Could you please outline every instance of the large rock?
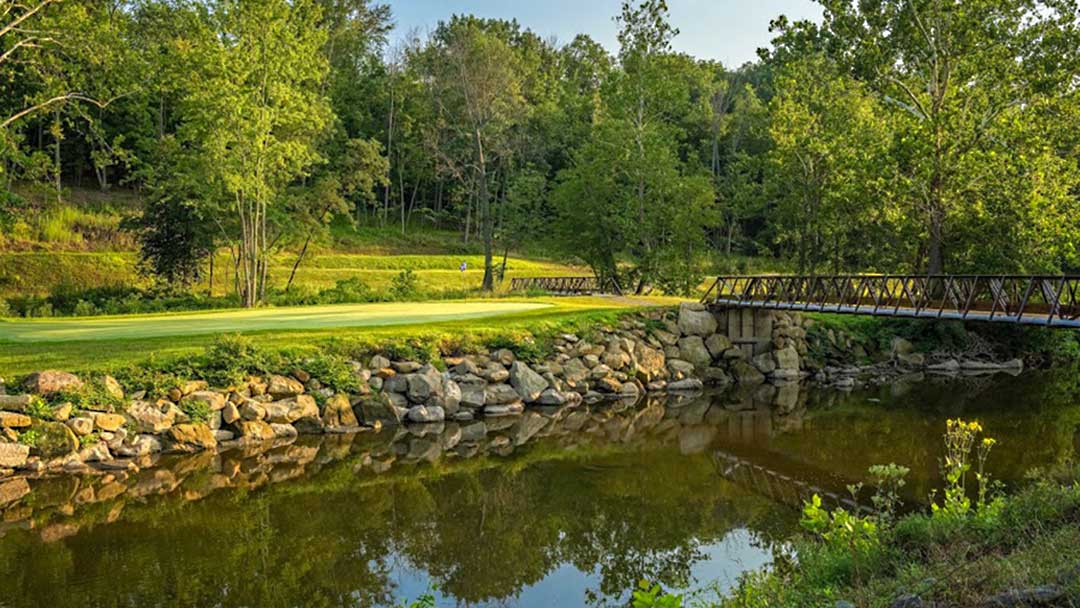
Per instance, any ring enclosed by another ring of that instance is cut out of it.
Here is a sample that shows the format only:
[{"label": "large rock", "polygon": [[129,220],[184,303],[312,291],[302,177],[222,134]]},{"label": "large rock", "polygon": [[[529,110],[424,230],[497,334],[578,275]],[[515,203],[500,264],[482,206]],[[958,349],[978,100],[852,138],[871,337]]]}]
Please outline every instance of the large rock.
[{"label": "large rock", "polygon": [[767,352],[755,356],[752,360],[753,365],[762,373],[767,375],[773,372],[777,367],[776,360],[772,353]]},{"label": "large rock", "polygon": [[0,427],[5,428],[21,428],[30,426],[32,422],[31,418],[26,414],[4,411],[0,411]]},{"label": "large rock", "polygon": [[8,481],[0,483],[0,506],[4,506],[21,498],[31,493],[31,489],[26,479],[22,477],[19,477]]},{"label": "large rock", "polygon": [[703,382],[696,378],[688,378],[670,383],[666,387],[668,391],[675,392],[688,392],[701,391],[703,388]]},{"label": "large rock", "polygon": [[407,376],[407,396],[410,402],[418,404],[426,403],[430,399],[434,397],[440,397],[442,393],[442,378],[439,372],[432,365],[426,365],[416,373]]},{"label": "large rock", "polygon": [[485,406],[493,406],[510,404],[520,400],[520,396],[516,390],[512,386],[505,384],[496,384],[485,387]]},{"label": "large rock", "polygon": [[31,428],[36,432],[38,439],[34,449],[43,459],[50,459],[68,455],[74,453],[79,447],[79,440],[71,430],[64,423],[41,421],[36,421]]},{"label": "large rock", "polygon": [[304,392],[304,385],[294,378],[278,375],[272,375],[269,379],[266,392],[276,399],[282,399],[297,396]]},{"label": "large rock", "polygon": [[717,328],[717,322],[714,316],[704,308],[701,304],[693,303],[682,303],[679,309],[678,327],[683,335],[693,335],[703,337],[707,337],[715,333]]},{"label": "large rock", "polygon": [[785,348],[774,352],[777,368],[784,370],[798,370],[800,366],[799,356],[797,350],[791,346]]},{"label": "large rock", "polygon": [[118,414],[102,413],[93,413],[92,416],[96,428],[103,431],[110,432],[114,432],[122,428],[126,424],[127,420],[124,416]]},{"label": "large rock", "polygon": [[339,393],[329,398],[324,405],[322,413],[322,421],[324,426],[329,429],[336,429],[356,427],[360,425],[357,419],[347,396]]},{"label": "large rock", "polygon": [[712,357],[705,345],[703,340],[700,336],[694,335],[686,337],[680,339],[678,345],[681,356],[680,358],[691,363],[696,367],[708,367],[712,361]]},{"label": "large rock", "polygon": [[354,413],[358,413],[358,417],[365,425],[373,425],[378,422],[384,425],[397,425],[401,423],[402,415],[384,394],[366,396],[354,405]]},{"label": "large rock", "polygon": [[205,403],[208,408],[212,411],[217,411],[223,409],[226,403],[226,399],[224,395],[215,391],[203,390],[199,390],[189,394],[182,399],[182,402],[198,402]]},{"label": "large rock", "polygon": [[319,410],[315,399],[309,395],[298,395],[292,398],[273,402],[264,405],[268,422],[280,424],[291,424],[303,418],[319,418]]},{"label": "large rock", "polygon": [[29,446],[15,443],[0,443],[0,468],[17,468],[24,465],[29,455],[30,450]]},{"label": "large rock", "polygon": [[730,370],[736,382],[743,385],[758,384],[764,382],[765,377],[760,371],[748,362],[744,360],[732,360],[730,364]]},{"label": "large rock", "polygon": [[49,395],[54,393],[76,391],[83,387],[83,382],[75,375],[67,372],[52,370],[33,373],[25,379],[25,387],[29,392],[40,395]]},{"label": "large rock", "polygon": [[126,416],[135,423],[138,432],[149,433],[161,433],[175,424],[178,410],[171,403],[163,402],[156,404],[140,401],[132,402],[126,411]]},{"label": "large rock", "polygon": [[5,410],[17,412],[25,412],[29,406],[32,398],[30,394],[16,395],[8,395],[0,394],[0,410]]},{"label": "large rock", "polygon": [[477,409],[483,407],[486,401],[486,392],[484,384],[466,384],[462,386],[460,402],[460,406],[472,409]]},{"label": "large rock", "polygon": [[169,452],[190,453],[215,448],[217,444],[213,431],[206,424],[180,424],[172,427],[165,432],[163,436],[165,450]]},{"label": "large rock", "polygon": [[273,429],[269,424],[262,420],[243,420],[238,423],[235,426],[239,435],[246,441],[267,441],[275,438],[275,434]]},{"label": "large rock", "polygon": [[705,346],[715,361],[716,360],[723,358],[724,352],[733,346],[733,344],[729,337],[723,334],[716,333],[708,337],[705,341]]},{"label": "large rock", "polygon": [[542,376],[520,361],[514,361],[511,366],[509,380],[514,389],[523,401],[527,403],[531,403],[536,401],[544,390],[549,388],[548,382]]},{"label": "large rock", "polygon": [[666,362],[666,358],[664,354],[661,350],[652,348],[641,342],[635,346],[636,374],[642,381],[646,383],[663,376]]},{"label": "large rock", "polygon": [[445,412],[442,407],[436,406],[417,405],[409,409],[407,415],[407,419],[412,422],[421,423],[441,422],[445,420]]}]

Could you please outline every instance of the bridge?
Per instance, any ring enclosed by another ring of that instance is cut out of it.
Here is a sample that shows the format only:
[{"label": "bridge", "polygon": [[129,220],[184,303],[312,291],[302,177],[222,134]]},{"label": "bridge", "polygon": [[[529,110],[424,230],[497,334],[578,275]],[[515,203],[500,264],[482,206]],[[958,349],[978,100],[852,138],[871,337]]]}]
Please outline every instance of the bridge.
[{"label": "bridge", "polygon": [[617,282],[613,279],[602,280],[594,276],[562,276],[560,277],[542,277],[512,278],[511,283],[511,291],[527,291],[534,290],[561,295],[588,295],[596,293],[608,293],[618,295],[623,295]]},{"label": "bridge", "polygon": [[1080,328],[1080,275],[877,275],[775,275],[719,276],[702,299],[702,303],[719,308],[765,309],[897,317],[1003,322],[1066,328]]}]

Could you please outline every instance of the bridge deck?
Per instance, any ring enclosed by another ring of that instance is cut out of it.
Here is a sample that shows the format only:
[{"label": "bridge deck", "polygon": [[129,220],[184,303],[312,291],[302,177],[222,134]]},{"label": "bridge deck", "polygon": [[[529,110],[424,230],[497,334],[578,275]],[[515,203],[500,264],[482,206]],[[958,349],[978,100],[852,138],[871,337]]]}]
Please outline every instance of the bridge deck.
[{"label": "bridge deck", "polygon": [[515,278],[511,279],[511,291],[517,291],[538,290],[560,295],[587,295],[595,293],[610,293],[621,296],[621,290],[616,282],[612,279],[602,280],[594,276],[560,276],[558,277],[537,277]]},{"label": "bridge deck", "polygon": [[839,275],[835,276],[758,275],[756,276],[719,276],[702,301],[717,306],[899,317],[1004,322],[1055,327],[1080,328],[1080,276],[1020,275]]}]

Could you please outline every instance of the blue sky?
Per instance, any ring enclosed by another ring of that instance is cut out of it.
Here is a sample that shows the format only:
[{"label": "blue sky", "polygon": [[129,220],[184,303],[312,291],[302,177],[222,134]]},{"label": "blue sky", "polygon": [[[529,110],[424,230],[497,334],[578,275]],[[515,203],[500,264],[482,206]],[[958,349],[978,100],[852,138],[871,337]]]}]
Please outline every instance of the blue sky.
[{"label": "blue sky", "polygon": [[[619,12],[620,0],[381,0],[391,6],[398,29],[393,36],[399,36],[414,28],[424,32],[454,13],[472,13],[482,17],[515,18],[523,25],[545,38],[553,36],[560,42],[569,42],[577,33],[587,33],[613,51],[616,47],[616,26],[612,18]],[[781,13],[792,19],[810,18],[820,20],[820,7],[808,0],[669,0],[671,21],[681,32],[674,42],[675,49],[703,58],[718,59],[731,68],[754,59],[756,48],[769,44],[768,25],[770,20]]]}]

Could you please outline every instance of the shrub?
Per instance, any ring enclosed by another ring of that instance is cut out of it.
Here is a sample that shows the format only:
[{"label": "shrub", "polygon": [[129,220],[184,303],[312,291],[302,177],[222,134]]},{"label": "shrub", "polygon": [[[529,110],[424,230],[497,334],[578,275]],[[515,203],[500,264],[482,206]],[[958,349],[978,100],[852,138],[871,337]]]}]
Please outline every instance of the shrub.
[{"label": "shrub", "polygon": [[14,316],[14,311],[6,300],[0,297],[0,318],[10,317]]},{"label": "shrub", "polygon": [[418,292],[418,281],[415,275],[411,269],[407,269],[402,271],[392,279],[390,291],[394,299],[399,300],[405,300],[414,298]]},{"label": "shrub", "polygon": [[354,373],[352,366],[343,358],[335,355],[323,354],[318,356],[307,359],[302,362],[303,369],[324,384],[337,392],[356,393],[360,388],[360,380]]},{"label": "shrub", "polygon": [[210,407],[207,402],[200,400],[189,399],[181,401],[179,408],[194,422],[206,422],[210,419],[211,411]]}]

